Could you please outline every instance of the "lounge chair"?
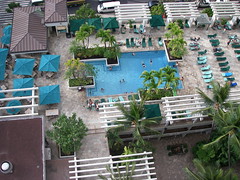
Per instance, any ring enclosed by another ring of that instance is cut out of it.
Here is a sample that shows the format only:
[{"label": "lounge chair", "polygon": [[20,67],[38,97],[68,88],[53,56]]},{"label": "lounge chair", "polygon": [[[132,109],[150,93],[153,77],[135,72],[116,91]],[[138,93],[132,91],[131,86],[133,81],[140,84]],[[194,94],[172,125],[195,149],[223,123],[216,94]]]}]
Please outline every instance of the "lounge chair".
[{"label": "lounge chair", "polygon": [[139,34],[139,30],[137,28],[135,24],[134,26],[134,33]]},{"label": "lounge chair", "polygon": [[213,76],[211,79],[204,79],[204,82],[209,83],[214,80]]},{"label": "lounge chair", "polygon": [[139,28],[140,32],[140,33],[144,33],[145,31],[144,26],[141,24]]},{"label": "lounge chair", "polygon": [[208,71],[203,71],[202,74],[204,75],[208,75],[212,74],[212,70]]},{"label": "lounge chair", "polygon": [[213,43],[211,44],[214,48],[215,47],[219,46],[220,43]]},{"label": "lounge chair", "polygon": [[209,65],[205,67],[202,67],[201,69],[202,71],[206,71],[210,70],[211,66]]},{"label": "lounge chair", "polygon": [[198,55],[203,55],[207,53],[207,52],[206,48],[204,51],[200,51],[199,50]]},{"label": "lounge chair", "polygon": [[[108,102],[114,102],[112,97],[109,97],[108,100]],[[113,106],[113,104],[108,105],[111,106]]]},{"label": "lounge chair", "polygon": [[235,50],[233,51],[237,54],[240,54],[240,50]]},{"label": "lounge chair", "polygon": [[217,57],[216,60],[219,61],[224,61],[228,58],[224,57]]},{"label": "lounge chair", "polygon": [[237,57],[238,61],[240,61],[240,57]]},{"label": "lounge chair", "polygon": [[125,101],[123,97],[121,96],[117,97],[119,98],[120,102]]},{"label": "lounge chair", "polygon": [[227,61],[226,62],[220,63],[218,63],[220,67],[226,66],[230,63]]},{"label": "lounge chair", "polygon": [[225,82],[230,81],[234,81],[235,79],[233,76],[232,78],[226,77],[228,78],[224,78],[224,80]]},{"label": "lounge chair", "polygon": [[134,38],[131,38],[131,42],[129,43],[131,43],[131,47],[135,47],[135,45]]},{"label": "lounge chair", "polygon": [[236,82],[232,82],[230,85],[230,87],[234,87],[238,85],[237,84]]},{"label": "lounge chair", "polygon": [[203,75],[202,78],[207,79],[212,78],[212,74],[208,74],[210,75]]},{"label": "lounge chair", "polygon": [[100,100],[101,103],[103,103],[107,101],[103,98],[101,99]]},{"label": "lounge chair", "polygon": [[144,37],[142,40],[142,47],[145,48],[146,46],[146,39]]},{"label": "lounge chair", "polygon": [[232,44],[232,47],[235,48],[240,48],[240,44]]},{"label": "lounge chair", "polygon": [[240,54],[237,54],[236,57],[239,58],[240,56]]},{"label": "lounge chair", "polygon": [[201,57],[197,57],[198,60],[203,60],[207,59],[207,56],[203,56]]},{"label": "lounge chair", "polygon": [[197,46],[188,48],[192,51],[195,51],[200,50],[200,45]]},{"label": "lounge chair", "polygon": [[162,38],[160,37],[159,36],[158,41],[159,46],[163,46]]},{"label": "lounge chair", "polygon": [[217,34],[212,34],[214,35],[208,35],[208,38],[216,38]]},{"label": "lounge chair", "polygon": [[224,54],[223,50],[222,52],[217,52],[213,54],[216,56],[223,56]]},{"label": "lounge chair", "polygon": [[237,37],[237,35],[229,35],[228,38],[231,39],[236,39]]},{"label": "lounge chair", "polygon": [[198,65],[206,64],[207,62],[207,60],[202,60],[204,61],[198,61]]},{"label": "lounge chair", "polygon": [[130,45],[129,39],[126,39],[126,47],[128,48],[132,47]]},{"label": "lounge chair", "polygon": [[187,28],[189,28],[190,27],[188,23],[188,20],[186,18],[184,26]]},{"label": "lounge chair", "polygon": [[195,47],[199,46],[199,43],[193,42],[189,44],[189,47]]},{"label": "lounge chair", "polygon": [[213,89],[213,86],[211,85],[207,85],[207,89]]},{"label": "lounge chair", "polygon": [[210,41],[209,39],[210,43],[219,43],[221,42],[217,39],[210,39]]},{"label": "lounge chair", "polygon": [[230,70],[230,66],[225,67],[219,69],[222,71],[229,71]]},{"label": "lounge chair", "polygon": [[233,73],[232,72],[228,72],[226,73],[222,73],[223,78],[224,77],[228,77],[233,75]]},{"label": "lounge chair", "polygon": [[150,37],[149,36],[148,42],[148,46],[151,47],[153,46],[152,42],[152,38]]}]

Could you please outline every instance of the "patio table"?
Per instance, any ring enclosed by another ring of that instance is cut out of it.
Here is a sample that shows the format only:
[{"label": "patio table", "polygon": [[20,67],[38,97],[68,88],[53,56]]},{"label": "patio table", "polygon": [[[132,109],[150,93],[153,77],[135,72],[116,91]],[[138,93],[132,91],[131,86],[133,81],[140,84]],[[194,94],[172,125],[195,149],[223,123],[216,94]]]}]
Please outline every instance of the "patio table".
[{"label": "patio table", "polygon": [[55,116],[59,115],[59,109],[49,109],[51,110],[47,110],[46,109],[45,114],[47,117],[50,116]]},{"label": "patio table", "polygon": [[206,13],[202,13],[198,18],[197,16],[197,20],[195,21],[197,21],[197,25],[195,29],[195,32],[197,28],[202,25],[207,25],[207,31],[211,23],[211,21],[209,19],[208,15]]}]

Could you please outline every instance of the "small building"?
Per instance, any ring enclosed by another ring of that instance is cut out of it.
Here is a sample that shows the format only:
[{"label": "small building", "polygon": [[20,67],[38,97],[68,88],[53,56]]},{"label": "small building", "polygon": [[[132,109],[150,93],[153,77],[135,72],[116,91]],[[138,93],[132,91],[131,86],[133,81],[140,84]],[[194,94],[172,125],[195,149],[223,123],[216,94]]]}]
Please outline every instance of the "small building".
[{"label": "small building", "polygon": [[0,179],[5,180],[11,180],[15,179],[22,180],[46,180],[45,171],[44,148],[44,125],[42,117],[36,117],[32,118],[13,119],[9,118],[4,120],[0,120],[0,125],[1,129],[0,134],[0,165],[1,169],[0,174]]}]

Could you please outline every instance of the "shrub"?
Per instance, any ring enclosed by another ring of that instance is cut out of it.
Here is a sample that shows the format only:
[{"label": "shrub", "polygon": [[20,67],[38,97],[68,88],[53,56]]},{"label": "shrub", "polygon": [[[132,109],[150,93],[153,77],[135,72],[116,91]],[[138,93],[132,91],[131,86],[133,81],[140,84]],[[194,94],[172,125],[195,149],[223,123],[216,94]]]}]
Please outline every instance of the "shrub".
[{"label": "shrub", "polygon": [[213,12],[211,8],[207,8],[203,10],[202,13],[206,13],[209,17],[212,17],[213,16]]}]

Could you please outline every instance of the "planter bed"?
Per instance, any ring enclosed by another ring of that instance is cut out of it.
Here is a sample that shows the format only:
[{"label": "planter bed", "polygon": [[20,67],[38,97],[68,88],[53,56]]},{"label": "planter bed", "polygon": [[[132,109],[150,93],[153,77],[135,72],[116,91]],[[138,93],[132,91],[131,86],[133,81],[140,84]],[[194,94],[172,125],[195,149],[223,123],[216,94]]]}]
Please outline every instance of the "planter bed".
[{"label": "planter bed", "polygon": [[167,57],[168,62],[174,62],[183,61],[183,58],[179,58],[173,57],[170,55],[170,51],[167,47],[167,44],[171,41],[169,40],[164,40],[163,42]]}]

